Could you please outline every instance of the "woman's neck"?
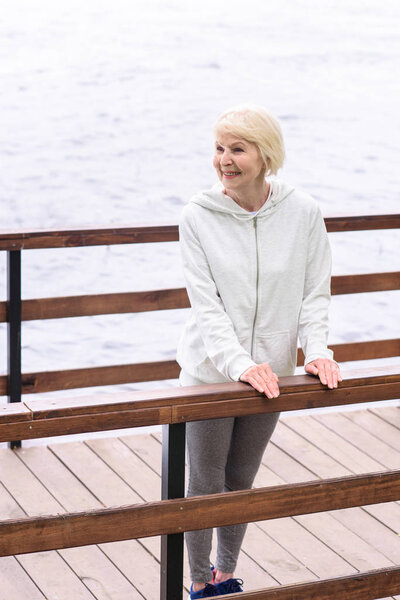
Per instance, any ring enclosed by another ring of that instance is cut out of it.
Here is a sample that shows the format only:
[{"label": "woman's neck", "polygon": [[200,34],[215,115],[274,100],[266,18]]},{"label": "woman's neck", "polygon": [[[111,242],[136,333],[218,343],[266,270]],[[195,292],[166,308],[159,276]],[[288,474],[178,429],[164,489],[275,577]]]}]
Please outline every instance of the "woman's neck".
[{"label": "woman's neck", "polygon": [[262,186],[252,189],[246,188],[246,190],[234,190],[224,189],[223,192],[230,197],[240,206],[244,209],[250,212],[258,211],[264,204],[268,198],[270,191],[271,184],[264,180]]}]

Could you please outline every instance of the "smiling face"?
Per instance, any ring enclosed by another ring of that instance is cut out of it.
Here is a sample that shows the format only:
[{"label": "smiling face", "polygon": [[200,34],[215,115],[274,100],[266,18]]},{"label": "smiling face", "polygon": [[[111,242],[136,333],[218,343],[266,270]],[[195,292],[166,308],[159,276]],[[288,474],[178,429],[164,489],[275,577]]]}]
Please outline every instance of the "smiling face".
[{"label": "smiling face", "polygon": [[239,191],[263,185],[266,168],[257,146],[253,143],[242,139],[228,132],[219,132],[215,144],[215,151],[213,161],[213,165],[217,172],[219,178],[226,190]]}]

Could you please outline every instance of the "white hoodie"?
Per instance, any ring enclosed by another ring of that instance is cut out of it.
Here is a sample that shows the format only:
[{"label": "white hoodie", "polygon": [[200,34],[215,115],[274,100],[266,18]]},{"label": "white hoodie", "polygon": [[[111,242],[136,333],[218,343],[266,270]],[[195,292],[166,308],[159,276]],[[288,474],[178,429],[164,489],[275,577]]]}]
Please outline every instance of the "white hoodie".
[{"label": "white hoodie", "polygon": [[316,201],[307,194],[296,190],[281,180],[271,180],[272,190],[270,197],[255,216],[222,192],[223,186],[219,182],[209,190],[195,195],[183,209],[179,226],[181,251],[187,290],[191,304],[190,315],[178,345],[177,360],[183,370],[206,383],[214,383],[239,380],[241,374],[252,365],[268,362],[277,375],[293,375],[296,364],[298,336],[305,355],[305,364],[317,358],[332,358],[332,351],[327,348],[328,324],[328,310],[330,295],[331,254],[324,221]]}]

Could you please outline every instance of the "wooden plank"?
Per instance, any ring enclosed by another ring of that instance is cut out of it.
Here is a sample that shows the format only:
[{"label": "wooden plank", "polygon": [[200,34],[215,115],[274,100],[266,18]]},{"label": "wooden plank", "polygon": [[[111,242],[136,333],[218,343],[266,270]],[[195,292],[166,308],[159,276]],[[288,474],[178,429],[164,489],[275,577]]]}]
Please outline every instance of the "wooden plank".
[{"label": "wooden plank", "polygon": [[106,438],[87,440],[86,443],[92,451],[114,471],[128,485],[145,501],[152,501],[161,500],[161,478],[153,470],[146,468],[141,460],[124,444],[117,438],[106,439]]},{"label": "wooden plank", "polygon": [[102,245],[145,243],[175,241],[179,240],[178,225],[174,224],[152,225],[100,227],[70,228],[66,230],[60,230],[56,229],[6,232],[0,231],[0,250],[15,250],[49,248],[76,247]]},{"label": "wooden plank", "polygon": [[400,537],[379,521],[373,517],[366,511],[361,508],[354,507],[331,512],[331,516],[338,520],[343,525],[357,535],[374,548],[389,559],[395,564],[400,564]]},{"label": "wooden plank", "polygon": [[[23,373],[22,378],[22,394],[63,390],[86,387],[91,387],[148,381],[155,381],[167,379],[174,379],[178,377],[180,369],[175,360],[155,361],[151,362],[76,369],[30,373]],[[0,393],[6,393],[6,382],[0,378]]]},{"label": "wooden plank", "polygon": [[[390,569],[376,570],[365,573],[359,573],[348,576],[286,586],[278,588],[258,590],[241,594],[240,600],[332,600],[343,597],[347,600],[374,600],[388,594],[396,594],[400,589],[400,567],[394,567]],[[235,594],[226,595],[226,600],[235,600]]]},{"label": "wooden plank", "polygon": [[368,215],[336,217],[325,217],[325,223],[328,232],[351,231],[371,230],[380,229],[392,229],[400,227],[400,214],[387,214],[385,215]]},{"label": "wooden plank", "polygon": [[[96,599],[101,600],[127,600],[143,600],[143,596],[136,588],[107,556],[96,546],[89,546],[84,548],[71,548],[62,550],[60,554],[91,592]],[[137,556],[135,555],[130,559],[137,560]]]},{"label": "wooden plank", "polygon": [[400,288],[400,272],[385,272],[381,273],[372,273],[337,276],[332,277],[331,282],[331,291],[332,295],[350,294],[381,291],[396,290]]},{"label": "wooden plank", "polygon": [[[22,506],[26,513],[41,514],[48,512],[63,513],[64,509],[37,479],[32,472],[19,459],[19,450],[13,452],[7,449],[2,451],[0,465],[2,479],[12,492],[19,504],[13,499],[6,507],[3,503],[1,508],[9,510],[8,515],[13,515],[17,512],[19,516],[23,515]],[[74,574],[58,553],[54,552],[46,552],[18,557],[18,562],[43,593],[46,598],[58,598],[62,600],[68,600],[71,596],[83,600],[89,600],[94,598],[84,585]],[[85,549],[78,549],[84,554]]]},{"label": "wooden plank", "polygon": [[400,498],[400,471],[389,473],[333,479],[327,481],[257,489],[150,503],[137,505],[56,516],[11,520],[0,523],[0,555],[6,555],[83,545],[158,535],[252,521],[331,510],[376,502],[387,502]]},{"label": "wooden plank", "polygon": [[249,524],[243,543],[242,548],[247,554],[256,558],[257,562],[265,571],[268,574],[263,585],[274,585],[274,580],[284,584],[315,579],[314,573],[303,564],[297,557],[292,555],[280,544],[270,537],[262,530],[254,524]]},{"label": "wooden plank", "polygon": [[67,468],[73,472],[75,476],[91,493],[96,498],[105,506],[116,506],[136,503],[140,503],[144,500],[112,470],[85,444],[78,442],[68,442],[70,443],[51,444],[50,449]]},{"label": "wooden plank", "polygon": [[4,405],[0,405],[0,423],[12,423],[24,421],[30,421],[32,418],[32,414],[31,410],[26,407],[22,402],[16,403],[9,403]]},{"label": "wooden plank", "polygon": [[[74,445],[67,464],[62,463],[48,447],[42,446],[19,449],[18,455],[62,505],[67,511],[87,510],[103,506],[103,502],[88,490],[86,483],[90,483],[85,476],[83,484],[74,474],[71,469],[74,465],[74,461],[82,461],[87,467],[94,480],[102,480],[105,489],[111,484],[117,500],[127,501],[127,496],[120,496],[120,489],[115,484],[114,474],[110,471],[111,479],[106,475],[107,471],[101,461],[91,460],[91,454],[83,446],[81,454],[77,450],[77,444]],[[78,549],[60,551],[63,557],[75,572],[82,579],[97,598],[114,599],[128,597],[133,599],[142,597],[132,585],[139,589],[143,593],[140,582],[143,577],[139,578],[139,583],[127,578],[126,572],[121,575],[121,566],[120,562],[113,560],[109,554],[112,543],[107,545],[108,553],[92,546]],[[136,540],[132,542],[129,561],[134,562],[138,575],[141,570],[152,566],[151,572],[157,572],[157,563]],[[62,456],[65,460],[69,444],[66,444]],[[139,500],[139,496],[130,494],[129,499]],[[113,551],[113,556],[119,556],[118,551]],[[157,580],[153,575],[150,580]],[[79,474],[82,478],[82,467]],[[110,560],[105,560],[106,554]]]},{"label": "wooden plank", "polygon": [[[156,559],[136,540],[127,540],[124,541],[101,544],[100,547],[104,553],[121,571],[128,580],[139,590],[143,597],[149,600],[158,598],[160,589],[159,574],[160,567]],[[131,596],[127,595],[125,600],[130,600]],[[110,593],[110,599],[114,600],[114,596]]]},{"label": "wooden plank", "polygon": [[52,419],[41,419],[30,421],[23,423],[12,423],[0,424],[0,441],[9,441],[15,439],[30,439],[89,432],[104,431],[127,428],[140,427],[148,425],[164,424],[170,422],[170,407],[165,408],[110,412],[72,417],[64,417]]},{"label": "wooden plank", "polygon": [[57,600],[70,600],[71,598],[78,600],[92,600],[96,598],[68,565],[57,552],[38,552],[40,553],[29,554],[17,558],[23,567],[30,575],[34,579],[36,584],[43,593],[46,598],[57,598]]},{"label": "wooden plank", "polygon": [[344,414],[330,413],[325,414],[317,414],[313,417],[330,429],[337,432],[340,436],[369,456],[380,463],[384,468],[393,469],[400,468],[400,453],[395,450],[387,444],[344,416]]},{"label": "wooden plank", "polygon": [[2,557],[0,560],[0,600],[47,600],[41,592],[29,576],[18,562],[15,557]]},{"label": "wooden plank", "polygon": [[336,433],[328,429],[322,424],[310,416],[306,416],[296,419],[285,419],[284,424],[309,442],[324,452],[352,473],[363,473],[383,470],[381,464],[361,451],[355,446],[342,438]]},{"label": "wooden plank", "polygon": [[400,452],[400,432],[398,428],[387,422],[379,418],[379,416],[368,411],[361,411],[352,411],[345,414],[346,418],[347,418],[371,433],[375,437],[389,445],[398,452]]},{"label": "wooden plank", "polygon": [[[22,301],[22,321],[64,318],[112,314],[121,314],[184,308],[191,307],[185,287],[122,293],[103,294],[27,299]],[[7,302],[0,302],[0,322],[7,322]]]},{"label": "wooden plank", "polygon": [[[332,344],[328,347],[333,351],[335,359],[339,362],[344,362],[358,360],[365,360],[398,356],[400,355],[400,338],[395,339],[377,340],[372,341],[356,342],[340,344]],[[304,352],[298,347],[297,366],[302,366],[304,363]]]},{"label": "wooden plank", "polygon": [[[104,506],[118,506],[122,504],[131,504],[137,502],[142,502],[143,498],[130,487],[115,473],[85,444],[74,442],[75,443],[57,444],[52,444],[50,447],[52,451],[75,475]],[[155,558],[159,559],[159,538],[147,537],[140,541]]]},{"label": "wooden plank", "polygon": [[7,449],[0,449],[0,479],[9,492],[15,499],[23,510],[28,514],[42,515],[45,514],[57,514],[64,511],[60,503],[55,500],[27,467],[23,463],[18,457],[18,451],[11,451]]},{"label": "wooden plank", "polygon": [[359,571],[363,571],[375,568],[385,568],[393,566],[393,562],[383,554],[376,550],[375,546],[369,544],[338,521],[333,518],[330,514],[319,513],[318,515],[300,515],[296,517],[297,521],[310,532]]},{"label": "wooden plank", "polygon": [[[0,231],[0,250],[11,250],[45,248],[71,247],[135,243],[142,243],[168,241],[178,241],[178,224],[146,225],[102,227],[95,226],[82,228],[70,228],[66,230],[47,229],[7,231]],[[341,231],[354,231],[378,229],[394,229],[400,227],[400,214],[386,214],[380,215],[341,216],[324,218],[328,232]]]},{"label": "wooden plank", "polygon": [[287,426],[285,421],[280,421],[273,434],[272,439],[275,444],[288,455],[299,462],[316,476],[326,479],[333,476],[338,477],[346,476],[352,474],[349,470],[315,446]]},{"label": "wooden plank", "polygon": [[[155,290],[106,294],[82,295],[28,299],[22,300],[22,321],[78,317],[111,314],[121,314],[164,310],[190,308],[190,303],[186,288],[168,288]],[[333,276],[331,280],[331,294],[336,295],[399,289],[400,284],[400,272],[384,272],[380,273],[357,274],[338,276]],[[1,301],[0,306],[0,322],[8,322],[7,301]]]},{"label": "wooden plank", "polygon": [[399,387],[397,383],[378,384],[378,385],[348,387],[341,386],[333,390],[326,389],[309,392],[300,392],[288,394],[285,398],[282,393],[278,398],[265,400],[265,398],[255,398],[251,403],[242,399],[237,399],[225,401],[220,401],[212,407],[212,411],[204,410],[204,402],[174,406],[172,410],[172,421],[176,423],[232,416],[242,416],[250,414],[261,414],[282,410],[286,411],[331,406],[337,406],[395,398],[399,395]]},{"label": "wooden plank", "polygon": [[162,447],[160,442],[150,435],[134,435],[136,434],[120,437],[120,441],[126,445],[147,465],[156,473],[161,477],[162,453]]},{"label": "wooden plank", "polygon": [[[278,411],[372,401],[396,397],[400,390],[400,376],[381,369],[374,376],[366,377],[363,370],[358,377],[351,376],[343,381],[338,389],[329,390],[315,378],[310,376],[297,376],[282,378],[281,385],[281,396],[276,399],[268,399],[249,385],[241,383],[230,383],[172,388],[147,392],[131,393],[126,396],[109,401],[106,394],[99,399],[82,401],[78,399],[58,402],[51,400],[29,400],[24,403],[33,413],[33,421],[0,424],[0,440],[25,439],[91,431],[108,430],[147,425],[197,420],[249,414],[260,414]],[[207,402],[207,410],[203,409]]]},{"label": "wooden plank", "polygon": [[269,536],[281,545],[293,556],[297,557],[314,574],[319,578],[332,577],[352,574],[357,570],[347,562],[346,554],[340,555],[329,547],[323,540],[301,524],[298,519],[286,518],[260,522],[258,526],[262,528]]},{"label": "wooden plank", "polygon": [[399,429],[400,429],[400,406],[384,406],[386,407],[373,408],[369,409],[370,411]]},{"label": "wooden plank", "polygon": [[310,481],[318,478],[317,475],[305,467],[298,461],[285,452],[274,443],[273,442],[274,438],[273,438],[268,445],[263,457],[263,463],[278,475],[284,482],[293,483],[298,483],[306,481]]},{"label": "wooden plank", "polygon": [[87,488],[63,462],[46,446],[38,446],[26,447],[22,446],[18,451],[18,456],[20,459],[59,503],[68,511],[90,510],[104,506]]}]

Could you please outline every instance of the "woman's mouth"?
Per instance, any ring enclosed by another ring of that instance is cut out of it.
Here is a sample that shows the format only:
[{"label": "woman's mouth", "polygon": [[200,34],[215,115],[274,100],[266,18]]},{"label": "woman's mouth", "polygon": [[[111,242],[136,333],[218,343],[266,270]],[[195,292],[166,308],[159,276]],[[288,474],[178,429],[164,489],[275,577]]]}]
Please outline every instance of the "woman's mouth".
[{"label": "woman's mouth", "polygon": [[231,179],[240,175],[240,172],[237,172],[232,171],[228,172],[223,172],[223,176],[228,179]]}]

